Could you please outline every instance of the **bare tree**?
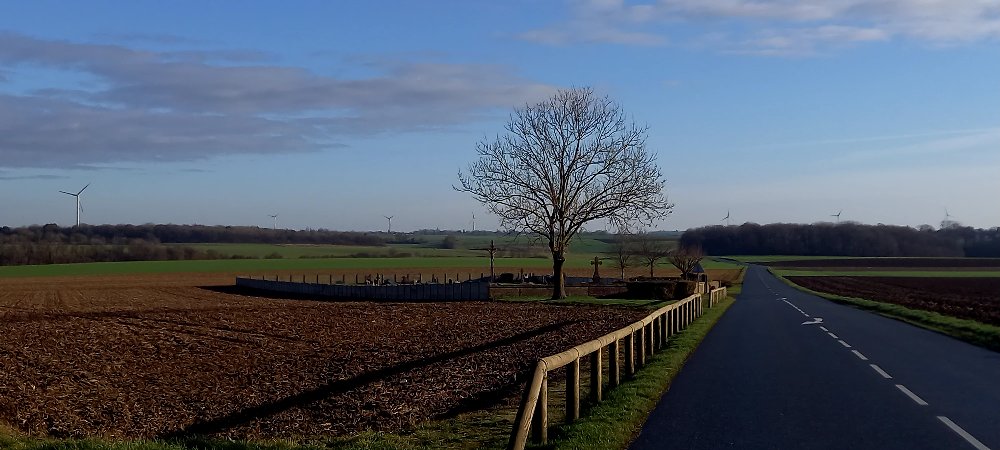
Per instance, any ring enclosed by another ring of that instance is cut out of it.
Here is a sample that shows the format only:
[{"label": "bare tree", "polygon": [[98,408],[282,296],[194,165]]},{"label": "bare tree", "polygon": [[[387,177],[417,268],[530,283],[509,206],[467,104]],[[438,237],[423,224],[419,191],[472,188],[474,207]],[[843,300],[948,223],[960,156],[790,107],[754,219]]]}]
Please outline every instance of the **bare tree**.
[{"label": "bare tree", "polygon": [[669,260],[673,266],[677,268],[681,273],[683,279],[688,279],[703,258],[704,253],[700,246],[690,245],[691,246],[682,247],[670,253]]},{"label": "bare tree", "polygon": [[636,245],[636,255],[643,265],[649,267],[650,273],[650,278],[654,277],[654,268],[659,261],[669,256],[671,251],[666,242],[666,241],[657,239],[646,232],[640,232],[635,235]]},{"label": "bare tree", "polygon": [[553,259],[554,299],[565,298],[564,265],[569,242],[587,222],[604,219],[614,223],[635,222],[649,224],[668,215],[672,208],[665,195],[665,181],[652,153],[646,150],[646,129],[629,121],[618,105],[606,97],[597,97],[591,88],[560,90],[550,99],[515,110],[505,128],[506,132],[493,139],[485,139],[477,145],[478,160],[470,165],[467,173],[459,173],[460,191],[468,192],[500,218],[501,226],[509,230],[524,231],[535,234],[546,240]]},{"label": "bare tree", "polygon": [[621,226],[616,234],[615,240],[613,244],[613,250],[610,254],[614,266],[620,270],[622,280],[625,281],[626,277],[625,273],[627,268],[631,266],[631,262],[635,252],[633,235],[626,226]]}]

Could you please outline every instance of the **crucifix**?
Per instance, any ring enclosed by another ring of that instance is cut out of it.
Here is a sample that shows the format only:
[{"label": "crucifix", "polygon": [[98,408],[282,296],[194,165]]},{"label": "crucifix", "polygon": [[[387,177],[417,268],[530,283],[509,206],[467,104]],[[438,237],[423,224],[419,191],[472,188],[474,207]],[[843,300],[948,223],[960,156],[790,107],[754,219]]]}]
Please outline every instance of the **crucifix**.
[{"label": "crucifix", "polygon": [[495,255],[498,249],[495,247],[493,239],[491,242],[490,247],[486,249],[489,253],[490,259],[490,271],[491,275],[490,280],[491,284],[495,279],[494,264]]},{"label": "crucifix", "polygon": [[600,283],[601,279],[599,273],[599,267],[602,263],[601,258],[596,256],[595,256],[593,261],[589,263],[594,266],[593,283]]}]

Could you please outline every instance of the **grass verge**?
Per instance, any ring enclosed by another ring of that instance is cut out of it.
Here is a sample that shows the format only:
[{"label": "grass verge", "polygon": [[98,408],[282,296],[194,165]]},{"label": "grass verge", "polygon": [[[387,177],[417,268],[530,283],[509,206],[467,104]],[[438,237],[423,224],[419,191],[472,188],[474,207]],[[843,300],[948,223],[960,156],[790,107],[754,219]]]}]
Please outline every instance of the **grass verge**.
[{"label": "grass verge", "polygon": [[506,407],[470,412],[450,418],[430,421],[401,433],[365,432],[350,437],[316,440],[299,443],[287,441],[238,441],[199,437],[166,441],[144,440],[115,441],[92,438],[82,439],[60,439],[25,437],[0,424],[0,449],[11,450],[411,450],[426,449],[469,450],[504,449],[516,412],[515,407]]},{"label": "grass verge", "polygon": [[956,318],[935,312],[913,309],[899,305],[859,298],[836,295],[812,290],[794,283],[782,276],[781,272],[771,272],[783,282],[801,291],[842,304],[850,305],[888,317],[899,320],[953,337],[960,340],[995,351],[1000,351],[1000,327],[971,320]]},{"label": "grass verge", "polygon": [[608,392],[605,401],[589,408],[580,420],[571,425],[563,425],[554,430],[552,442],[549,446],[531,448],[582,449],[624,449],[637,436],[648,417],[688,358],[723,314],[734,302],[733,297],[739,294],[739,285],[729,289],[730,297],[706,311],[705,315],[669,341],[666,349],[654,355],[645,367],[640,370],[634,378]]}]

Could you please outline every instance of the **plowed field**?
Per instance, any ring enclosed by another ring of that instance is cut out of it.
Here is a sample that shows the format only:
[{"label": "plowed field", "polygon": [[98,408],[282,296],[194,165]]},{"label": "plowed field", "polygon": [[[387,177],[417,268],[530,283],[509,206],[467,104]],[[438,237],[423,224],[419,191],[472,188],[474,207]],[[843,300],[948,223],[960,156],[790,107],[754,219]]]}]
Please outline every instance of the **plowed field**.
[{"label": "plowed field", "polygon": [[0,421],[30,434],[58,436],[157,437],[193,433],[243,438],[338,435],[366,429],[395,430],[415,422],[516,394],[518,379],[540,357],[555,353],[623,326],[645,315],[642,310],[604,307],[577,307],[495,302],[418,303],[325,302],[266,298],[212,286],[233,283],[229,274],[168,275],[18,279],[0,280]]},{"label": "plowed field", "polygon": [[1000,278],[929,278],[907,277],[852,277],[830,276],[828,277],[787,277],[790,281],[812,290],[834,294],[896,304],[912,308],[937,312],[950,316],[974,320],[1000,326]]},{"label": "plowed field", "polygon": [[942,270],[968,270],[972,269],[995,270],[1000,267],[1000,258],[905,258],[884,257],[880,258],[845,258],[823,259],[789,260],[759,263],[766,266],[778,267],[813,268],[869,268],[907,270],[932,268]]}]

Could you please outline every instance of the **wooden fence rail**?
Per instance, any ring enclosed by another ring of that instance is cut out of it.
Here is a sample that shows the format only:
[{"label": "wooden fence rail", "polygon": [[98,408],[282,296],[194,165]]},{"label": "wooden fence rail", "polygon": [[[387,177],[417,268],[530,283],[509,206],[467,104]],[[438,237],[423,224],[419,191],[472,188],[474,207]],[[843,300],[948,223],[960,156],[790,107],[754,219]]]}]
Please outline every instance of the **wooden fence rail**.
[{"label": "wooden fence rail", "polygon": [[[590,400],[599,403],[603,397],[602,365],[606,355],[609,372],[607,388],[612,389],[620,384],[622,378],[633,376],[637,370],[646,364],[646,358],[665,347],[669,337],[684,329],[697,318],[702,316],[706,303],[702,295],[696,294],[670,305],[660,308],[643,319],[628,326],[560,353],[540,359],[525,389],[508,443],[508,450],[521,450],[525,448],[530,433],[533,441],[544,444],[548,442],[548,373],[565,367],[567,377],[566,388],[566,422],[570,423],[579,418],[580,410],[580,359],[590,356]],[[726,297],[726,287],[710,291],[707,295],[707,306],[712,307]],[[624,347],[624,368],[619,366],[619,353]]]}]

